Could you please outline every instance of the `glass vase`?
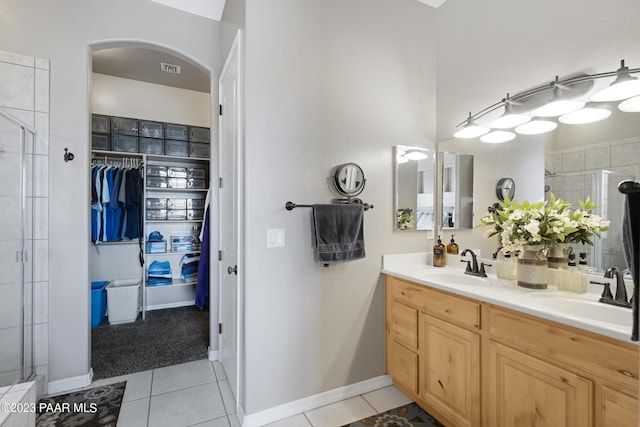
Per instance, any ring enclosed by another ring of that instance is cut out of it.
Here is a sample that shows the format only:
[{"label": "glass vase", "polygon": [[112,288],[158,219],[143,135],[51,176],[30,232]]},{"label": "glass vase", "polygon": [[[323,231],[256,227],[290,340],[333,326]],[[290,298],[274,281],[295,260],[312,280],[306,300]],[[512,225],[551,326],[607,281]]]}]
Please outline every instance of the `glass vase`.
[{"label": "glass vase", "polygon": [[559,268],[568,266],[568,257],[572,250],[568,243],[556,243],[547,247],[547,255],[548,267],[556,269]]},{"label": "glass vase", "polygon": [[517,285],[521,287],[533,289],[547,289],[547,276],[548,262],[544,252],[544,245],[525,245],[518,258],[517,263]]}]

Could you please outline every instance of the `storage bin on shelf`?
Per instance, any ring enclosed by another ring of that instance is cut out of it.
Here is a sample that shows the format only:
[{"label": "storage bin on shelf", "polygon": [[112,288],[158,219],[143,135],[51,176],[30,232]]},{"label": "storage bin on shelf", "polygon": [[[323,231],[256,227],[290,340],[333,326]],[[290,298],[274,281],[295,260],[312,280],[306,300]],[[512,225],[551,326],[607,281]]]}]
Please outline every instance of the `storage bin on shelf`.
[{"label": "storage bin on shelf", "polygon": [[107,302],[107,297],[105,289],[109,281],[93,281],[91,284],[91,327],[94,328],[99,327],[106,314]]},{"label": "storage bin on shelf", "polygon": [[109,323],[113,325],[133,322],[137,319],[139,308],[139,298],[141,279],[124,279],[122,280],[113,280],[106,286],[107,296],[108,317]]}]

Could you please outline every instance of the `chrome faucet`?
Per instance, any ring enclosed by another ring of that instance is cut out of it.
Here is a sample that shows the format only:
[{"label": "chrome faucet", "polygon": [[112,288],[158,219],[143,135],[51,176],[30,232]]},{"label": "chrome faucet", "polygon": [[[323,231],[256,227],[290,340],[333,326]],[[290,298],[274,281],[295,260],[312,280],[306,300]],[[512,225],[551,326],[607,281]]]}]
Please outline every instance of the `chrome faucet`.
[{"label": "chrome faucet", "polygon": [[472,258],[471,260],[459,260],[462,262],[466,262],[467,264],[465,272],[467,274],[482,277],[487,277],[485,270],[485,266],[491,266],[491,264],[487,264],[483,262],[480,263],[480,268],[478,265],[477,257],[475,253],[470,249],[464,249],[460,256],[465,256],[468,254],[470,254]]},{"label": "chrome faucet", "polygon": [[630,306],[627,295],[623,272],[619,271],[616,267],[611,267],[604,272],[604,277],[609,279],[614,278],[616,279],[616,286],[615,301],[625,304]]}]

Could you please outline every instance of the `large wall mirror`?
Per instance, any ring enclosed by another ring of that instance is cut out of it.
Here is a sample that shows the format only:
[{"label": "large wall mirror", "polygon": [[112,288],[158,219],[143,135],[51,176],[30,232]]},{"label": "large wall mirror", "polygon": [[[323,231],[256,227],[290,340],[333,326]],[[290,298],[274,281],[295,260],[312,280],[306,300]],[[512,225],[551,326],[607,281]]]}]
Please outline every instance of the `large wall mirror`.
[{"label": "large wall mirror", "polygon": [[416,147],[402,146],[394,146],[393,153],[395,161],[394,176],[394,188],[395,230],[433,230],[435,222],[434,200],[435,156],[435,150]]},{"label": "large wall mirror", "polygon": [[547,201],[553,193],[557,197],[574,203],[575,207],[579,207],[578,201],[585,200],[588,196],[599,206],[595,213],[610,221],[610,227],[600,238],[594,237],[594,245],[576,245],[573,249],[577,256],[579,252],[586,252],[589,264],[601,272],[614,265],[621,270],[627,269],[624,253],[622,237],[622,218],[624,197],[616,188],[621,181],[628,179],[637,179],[640,175],[640,114],[621,112],[614,106],[612,114],[608,119],[598,122],[580,125],[560,124],[554,132],[547,135],[545,146],[544,194]]},{"label": "large wall mirror", "polygon": [[474,171],[474,156],[469,154],[465,154],[450,152],[439,152],[440,189],[439,193],[441,219],[441,229],[466,229],[473,228],[473,193]]}]

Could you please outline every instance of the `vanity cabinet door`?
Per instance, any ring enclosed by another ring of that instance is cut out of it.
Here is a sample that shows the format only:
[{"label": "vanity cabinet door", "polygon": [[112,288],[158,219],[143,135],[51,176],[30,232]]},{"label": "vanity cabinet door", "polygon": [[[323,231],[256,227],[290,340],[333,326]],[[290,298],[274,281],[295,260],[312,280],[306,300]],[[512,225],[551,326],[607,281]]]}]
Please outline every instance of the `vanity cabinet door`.
[{"label": "vanity cabinet door", "polygon": [[533,426],[540,425],[558,427],[593,427],[593,383],[589,380],[563,369],[491,341],[490,346],[489,367],[490,394],[489,409],[492,427]]},{"label": "vanity cabinet door", "polygon": [[602,427],[638,427],[638,399],[621,392],[605,386],[602,389]]},{"label": "vanity cabinet door", "polygon": [[453,422],[457,426],[480,426],[480,338],[478,334],[420,312],[419,317],[419,365],[420,379],[419,384],[420,396],[424,401]]}]

